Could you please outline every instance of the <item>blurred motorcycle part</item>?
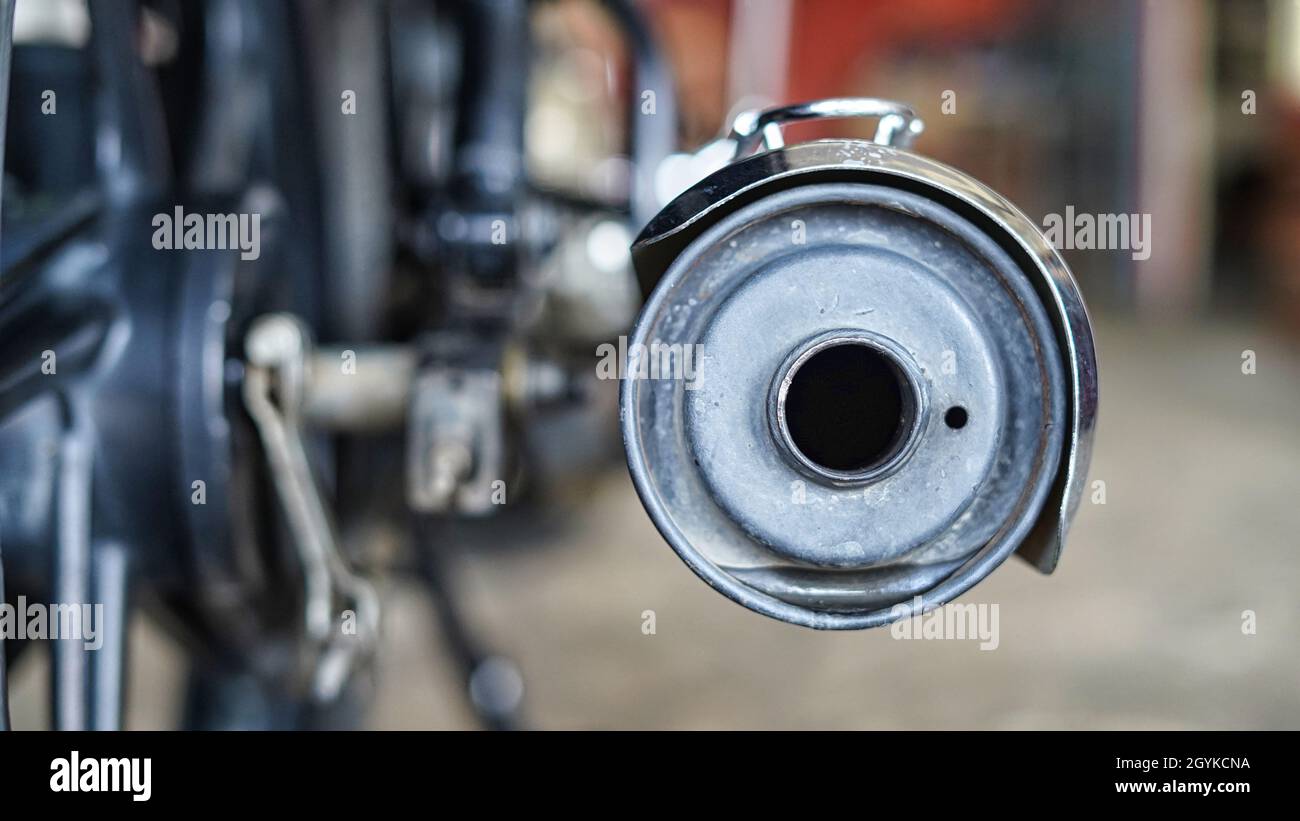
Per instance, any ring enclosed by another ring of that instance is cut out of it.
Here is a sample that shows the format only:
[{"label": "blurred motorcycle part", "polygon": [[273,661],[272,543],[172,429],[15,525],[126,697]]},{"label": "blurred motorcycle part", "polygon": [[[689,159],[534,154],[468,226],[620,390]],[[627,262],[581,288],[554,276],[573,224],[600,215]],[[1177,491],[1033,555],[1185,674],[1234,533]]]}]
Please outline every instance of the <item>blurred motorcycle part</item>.
[{"label": "blurred motorcycle part", "polygon": [[[582,425],[613,405],[592,386],[590,346],[630,323],[637,294],[626,243],[655,210],[648,181],[676,138],[671,79],[639,12],[626,0],[601,2],[615,41],[626,40],[626,80],[612,99],[626,156],[607,158],[626,178],[602,197],[542,184],[529,166],[525,134],[535,62],[533,4],[522,0],[267,3],[251,0],[72,2],[21,5],[34,12],[14,61],[14,98],[29,116],[7,133],[0,310],[0,525],[5,594],[106,605],[104,647],[90,655],[70,641],[52,647],[51,711],[56,728],[120,728],[127,667],[127,622],[146,605],[189,662],[182,726],[201,728],[352,727],[370,687],[383,574],[408,573],[429,593],[467,705],[486,727],[519,727],[523,673],[480,641],[461,609],[452,561],[469,519],[503,512],[508,483],[512,517],[527,518],[539,439],[564,452],[574,475],[617,451],[611,423],[602,446]],[[175,250],[150,243],[156,215],[256,217],[261,237],[245,257],[221,244]],[[642,89],[657,93],[658,117],[636,116]],[[58,118],[37,113],[57,87]],[[619,67],[600,65],[602,81]]]}]

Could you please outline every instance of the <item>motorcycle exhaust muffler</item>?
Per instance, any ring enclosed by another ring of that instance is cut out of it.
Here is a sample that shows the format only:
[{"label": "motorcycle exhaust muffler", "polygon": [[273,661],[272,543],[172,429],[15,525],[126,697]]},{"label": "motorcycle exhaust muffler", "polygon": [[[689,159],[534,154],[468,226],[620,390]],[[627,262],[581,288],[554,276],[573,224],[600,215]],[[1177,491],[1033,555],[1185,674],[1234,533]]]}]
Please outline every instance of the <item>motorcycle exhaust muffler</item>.
[{"label": "motorcycle exhaust muffler", "polygon": [[[621,397],[621,419],[629,466],[637,491],[660,533],[695,573],[736,602],[768,616],[821,630],[876,627],[940,606],[972,587],[1016,550],[1045,574],[1056,566],[1087,473],[1097,402],[1097,373],[1090,325],[1080,293],[1065,264],[1032,221],[990,189],[960,172],[907,150],[922,124],[909,107],[877,99],[825,100],[741,115],[732,131],[736,159],[677,197],[650,222],[633,246],[634,263],[648,299],[634,329]],[[838,139],[784,146],[780,126],[790,120],[850,116],[879,118],[875,140]]]}]

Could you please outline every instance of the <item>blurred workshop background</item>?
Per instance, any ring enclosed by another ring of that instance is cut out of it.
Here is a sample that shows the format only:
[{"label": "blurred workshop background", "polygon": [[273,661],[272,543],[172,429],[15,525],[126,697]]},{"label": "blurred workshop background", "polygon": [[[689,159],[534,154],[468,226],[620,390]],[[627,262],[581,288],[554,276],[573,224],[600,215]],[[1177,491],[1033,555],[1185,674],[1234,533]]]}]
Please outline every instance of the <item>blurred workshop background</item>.
[{"label": "blurred workshop background", "polygon": [[[1064,212],[1151,215],[1150,255],[1143,260],[1126,250],[1065,250],[1096,320],[1102,411],[1088,494],[1057,574],[1045,579],[1014,558],[962,600],[1000,604],[1000,643],[992,652],[971,641],[898,641],[886,630],[826,635],[768,620],[736,606],[697,580],[660,539],[635,497],[617,449],[612,411],[605,427],[554,432],[562,447],[611,447],[607,472],[554,482],[541,503],[492,522],[458,525],[450,532],[472,615],[522,673],[528,722],[540,728],[1300,728],[1300,191],[1300,3],[1295,0],[1033,2],[1026,0],[650,0],[645,4],[676,70],[683,148],[707,144],[735,111],[768,103],[853,94],[886,97],[914,105],[928,125],[915,149],[981,178],[1035,219]],[[534,175],[595,188],[608,184],[625,133],[623,52],[601,7],[586,0],[537,4],[538,49],[529,137]],[[391,589],[370,726],[378,728],[474,727],[424,599],[400,585]],[[128,718],[134,728],[173,725],[183,676],[163,635],[140,623]],[[15,672],[16,726],[44,724],[42,660]],[[864,125],[846,121],[794,132],[793,139],[833,133],[869,137]]]}]

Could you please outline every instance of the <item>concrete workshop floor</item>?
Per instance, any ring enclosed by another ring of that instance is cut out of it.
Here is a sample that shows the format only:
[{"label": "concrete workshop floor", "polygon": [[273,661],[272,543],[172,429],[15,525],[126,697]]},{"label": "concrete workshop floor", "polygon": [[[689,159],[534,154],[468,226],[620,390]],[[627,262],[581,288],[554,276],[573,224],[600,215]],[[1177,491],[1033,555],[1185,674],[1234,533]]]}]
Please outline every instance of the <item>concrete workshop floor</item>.
[{"label": "concrete workshop floor", "polygon": [[[1000,604],[1000,647],[988,653],[965,641],[895,641],[886,630],[825,635],[768,620],[736,606],[695,578],[655,533],[621,470],[602,482],[564,540],[538,550],[480,553],[460,568],[475,620],[524,670],[528,721],[541,728],[1300,728],[1300,351],[1274,334],[1244,326],[1150,329],[1108,322],[1099,328],[1103,416],[1090,478],[1106,481],[1106,505],[1084,503],[1058,573],[1046,578],[1012,559],[961,601]],[[429,610],[414,588],[390,589],[379,697],[369,724],[379,729],[473,727],[432,631]],[[133,662],[132,727],[170,724],[178,678],[167,646],[142,625]],[[37,727],[43,715],[39,662],[17,672],[16,725]],[[1241,374],[1241,352],[1257,351],[1258,373]],[[1242,635],[1244,610],[1257,613],[1257,635]],[[641,633],[644,610],[656,611],[657,634]]]}]

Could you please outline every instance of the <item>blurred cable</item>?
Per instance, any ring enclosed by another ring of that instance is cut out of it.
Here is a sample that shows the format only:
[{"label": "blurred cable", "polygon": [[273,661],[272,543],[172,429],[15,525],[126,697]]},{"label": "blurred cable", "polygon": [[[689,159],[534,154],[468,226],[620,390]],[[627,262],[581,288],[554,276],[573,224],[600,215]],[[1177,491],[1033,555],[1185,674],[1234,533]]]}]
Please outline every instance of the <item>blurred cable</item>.
[{"label": "blurred cable", "polygon": [[15,0],[0,0],[0,185],[2,183],[5,137],[7,130],[7,110],[9,94],[9,83],[13,41],[13,25]]},{"label": "blurred cable", "polygon": [[[604,4],[625,36],[632,53],[635,89],[629,108],[628,132],[631,140],[630,154],[634,171],[631,194],[631,211],[635,231],[640,231],[659,210],[661,204],[655,196],[655,175],[662,162],[677,149],[677,116],[676,93],[671,67],[661,51],[647,20],[633,0],[604,0]],[[653,106],[648,112],[642,109],[646,102],[643,96],[648,91],[653,93]]]},{"label": "blurred cable", "polygon": [[[2,183],[5,138],[7,123],[7,110],[12,47],[14,0],[0,0],[0,183]],[[10,730],[8,702],[8,687],[4,633],[0,630],[0,730]],[[3,553],[0,549],[0,604],[5,603],[3,565]]]}]

